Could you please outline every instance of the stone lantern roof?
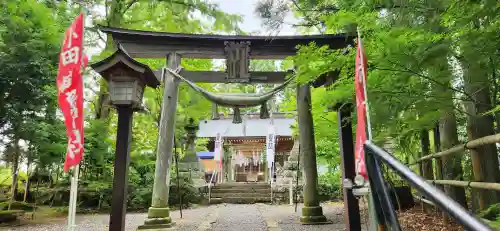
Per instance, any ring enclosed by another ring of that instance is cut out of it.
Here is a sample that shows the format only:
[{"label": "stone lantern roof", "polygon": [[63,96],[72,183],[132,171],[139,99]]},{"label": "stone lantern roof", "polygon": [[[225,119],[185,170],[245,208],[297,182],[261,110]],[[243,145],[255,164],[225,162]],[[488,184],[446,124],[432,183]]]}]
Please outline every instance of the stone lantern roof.
[{"label": "stone lantern roof", "polygon": [[160,87],[160,81],[155,74],[148,65],[139,62],[130,57],[120,44],[118,48],[115,53],[104,59],[91,65],[92,68],[97,72],[104,78],[109,81],[109,78],[113,76],[124,76],[137,77],[141,79],[145,85],[154,88]]}]

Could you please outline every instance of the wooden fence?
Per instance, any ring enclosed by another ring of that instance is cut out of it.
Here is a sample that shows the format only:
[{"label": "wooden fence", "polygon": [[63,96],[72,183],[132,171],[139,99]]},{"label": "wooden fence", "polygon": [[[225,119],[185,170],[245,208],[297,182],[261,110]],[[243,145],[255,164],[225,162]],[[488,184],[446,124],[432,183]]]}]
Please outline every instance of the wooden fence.
[{"label": "wooden fence", "polygon": [[[465,150],[477,148],[484,145],[488,145],[493,144],[500,143],[500,133],[488,136],[487,136],[458,145],[446,150],[431,154],[420,157],[417,161],[409,164],[410,166],[420,164],[429,164],[429,161],[436,160],[436,165],[437,169],[432,170],[436,170],[436,180],[433,175],[431,176],[423,173],[423,168],[420,168],[421,174],[427,181],[436,185],[442,185],[455,186],[475,189],[490,190],[500,191],[500,183],[494,182],[461,181],[457,180],[448,180],[442,179],[442,175],[438,169],[441,167],[441,158],[449,155],[453,155],[461,152]],[[417,197],[417,199],[426,204],[430,205],[435,206],[432,202],[423,198]],[[444,219],[447,224],[448,218],[444,215]],[[476,172],[476,169],[473,169],[473,172]],[[431,166],[432,167],[432,162],[430,162]],[[436,134],[435,137],[436,140]]]}]

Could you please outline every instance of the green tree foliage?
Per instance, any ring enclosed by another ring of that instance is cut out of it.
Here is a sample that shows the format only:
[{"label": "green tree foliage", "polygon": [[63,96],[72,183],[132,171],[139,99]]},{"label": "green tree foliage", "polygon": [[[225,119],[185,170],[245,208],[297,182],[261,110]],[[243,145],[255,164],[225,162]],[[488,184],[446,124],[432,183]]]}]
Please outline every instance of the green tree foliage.
[{"label": "green tree foliage", "polygon": [[[0,129],[1,145],[12,151],[11,158],[7,158],[7,162],[11,163],[12,169],[12,182],[17,182],[17,173],[24,156],[29,164],[36,162],[42,167],[55,158],[59,163],[62,158],[63,153],[59,142],[64,141],[60,139],[65,132],[60,122],[54,120],[56,112],[55,79],[58,61],[59,46],[66,23],[58,23],[68,17],[63,10],[56,14],[54,10],[40,2],[28,0],[27,1],[5,2],[0,3],[0,57],[2,61],[0,65]],[[27,147],[20,147],[21,139]],[[18,184],[12,184],[15,193]]]},{"label": "green tree foliage", "polygon": [[[266,26],[272,30],[280,29],[285,13],[292,12],[302,19],[296,26],[307,32],[340,33],[355,36],[357,26],[362,34],[363,44],[368,62],[368,93],[374,141],[381,144],[388,140],[394,142],[393,152],[403,160],[416,158],[419,148],[419,134],[422,129],[428,130],[441,123],[441,149],[447,149],[461,142],[492,134],[495,123],[490,115],[498,106],[498,67],[499,35],[498,30],[499,8],[498,1],[491,0],[473,1],[453,1],[449,0],[431,1],[412,0],[408,1],[364,1],[292,0],[288,1],[262,0],[256,10],[265,20]],[[337,103],[352,102],[354,98],[353,84],[355,47],[335,52],[312,44],[302,47],[294,59],[299,75],[299,82],[312,81],[321,75],[336,70],[341,70],[338,81],[323,94],[320,89],[313,89],[313,98],[320,94],[326,104],[313,107],[313,116],[318,118],[327,114],[326,108]],[[494,147],[486,147],[481,151],[481,156],[472,154],[481,164],[482,170],[472,174],[471,158],[461,154],[443,158],[445,179],[463,179],[467,177],[499,183],[498,174],[498,155]],[[462,189],[447,188],[448,193],[464,205],[465,194]],[[484,195],[486,205],[497,201],[493,195]],[[316,133],[327,128],[321,125],[315,125]],[[318,150],[324,149],[319,144],[327,144],[317,138]],[[337,143],[332,141],[330,150],[335,150]]]},{"label": "green tree foliage", "polygon": [[[499,4],[492,0],[472,1],[458,0],[421,1],[415,0],[401,2],[381,1],[356,1],[300,0],[283,1],[263,0],[258,10],[271,28],[276,29],[282,24],[284,13],[291,11],[302,19],[296,26],[305,33],[315,32],[355,34],[357,25],[361,30],[368,63],[368,93],[375,142],[382,144],[391,140],[393,153],[403,160],[414,160],[418,155],[420,132],[441,124],[441,148],[448,148],[462,141],[490,134],[495,124],[498,132],[500,92],[498,64],[499,50]],[[45,175],[49,178],[41,181],[50,204],[68,191],[68,175],[63,173],[61,168],[66,148],[65,126],[57,111],[55,80],[59,49],[63,32],[79,10],[84,9],[89,19],[86,41],[93,48],[103,45],[103,52],[91,61],[102,59],[114,51],[112,39],[96,32],[98,25],[144,30],[191,33],[222,33],[241,34],[238,24],[241,20],[240,16],[223,13],[216,5],[201,0],[147,1],[140,0],[120,1],[75,1],[70,5],[64,1],[19,0],[0,3],[0,123],[0,142],[3,158],[16,170],[20,164],[30,163],[28,178]],[[338,183],[339,155],[337,114],[328,109],[338,103],[353,102],[354,47],[334,51],[311,44],[301,47],[297,56],[283,62],[257,60],[251,62],[251,71],[287,70],[292,60],[297,71],[299,83],[309,82],[326,73],[341,71],[337,81],[327,88],[312,89],[313,114],[318,160],[329,165],[329,171],[320,181]],[[106,83],[89,70],[85,77],[85,86],[91,94],[86,96],[85,139],[85,156],[81,165],[82,193],[86,206],[100,208],[109,206],[117,119],[106,98]],[[138,209],[146,207],[150,204],[163,87],[156,89],[146,89],[144,99],[146,111],[134,115],[130,176],[129,204]],[[210,117],[211,103],[185,85],[181,83],[175,134],[177,147],[181,147],[185,126],[189,118],[200,120]],[[445,176],[451,179],[474,179],[477,173],[472,171],[473,158],[466,155],[456,155],[446,161]],[[266,92],[273,85],[199,84],[205,88],[217,92]],[[288,87],[272,104],[275,111],[296,111],[295,87]],[[492,177],[480,180],[497,181],[498,155],[491,146],[485,158],[478,160],[488,164],[487,171]],[[209,70],[218,68],[209,60],[183,59],[182,66],[189,70]],[[137,59],[155,69],[163,67],[166,60]],[[197,149],[202,150],[207,142],[199,140]],[[464,191],[451,192],[458,200]],[[486,204],[495,203],[496,197],[492,194]],[[259,108],[250,108],[246,112],[254,112]],[[324,189],[337,192],[338,188]],[[230,114],[231,109],[220,110]]]},{"label": "green tree foliage", "polygon": [[[194,33],[200,33],[208,31],[222,31],[240,33],[238,28],[239,16],[226,14],[218,10],[218,6],[201,1],[185,0],[187,1],[132,1],[128,2],[114,1],[106,5],[106,15],[99,15],[99,12],[91,12],[94,24],[133,29],[173,32]],[[151,199],[151,191],[154,175],[154,169],[158,131],[160,120],[161,107],[163,92],[163,86],[157,89],[146,89],[144,96],[145,100],[146,112],[134,114],[133,135],[131,150],[131,181],[138,191],[130,194],[135,204],[148,205]],[[180,86],[176,119],[175,143],[180,148],[185,133],[184,126],[190,118],[197,120],[208,117],[211,109],[209,103],[201,96],[182,83]],[[99,96],[95,98],[95,119],[104,119],[104,124],[110,124],[108,131],[104,130],[104,134],[108,134],[110,147],[114,147],[116,130],[116,115],[109,111],[109,107],[103,109],[106,105],[106,83],[101,80]],[[192,60],[184,59],[181,65],[187,70],[209,70],[213,67],[211,60]],[[111,150],[101,162],[104,168],[102,173],[109,178],[112,174],[113,151]],[[148,65],[153,69],[158,69],[166,65],[166,61],[159,59],[139,59],[137,60]],[[104,58],[114,50],[109,36],[104,50],[97,59]],[[89,164],[87,171],[96,174],[94,165]],[[91,182],[107,180],[105,176],[97,179],[91,179]],[[202,87],[210,88],[211,84],[201,84]],[[101,155],[106,152],[96,152]],[[88,29],[92,32],[95,27]],[[193,16],[201,12],[200,16]],[[103,3],[96,1],[99,5]]]},{"label": "green tree foliage", "polygon": [[60,39],[63,28],[54,21],[47,24],[47,18],[52,18],[50,9],[30,1],[23,1],[19,3],[2,3],[1,19],[0,56],[2,60],[1,64],[0,79],[0,125],[2,129],[2,135],[14,134],[14,130],[19,130],[23,123],[29,118],[38,117],[37,113],[52,113],[47,110],[54,110],[54,97],[50,88],[54,88],[55,78]]},{"label": "green tree foliage", "polygon": [[[241,20],[240,16],[228,14],[221,11],[216,4],[212,4],[202,0],[179,0],[171,1],[159,0],[149,1],[141,0],[121,1],[117,0],[109,1],[95,0],[81,3],[85,8],[89,10],[89,15],[93,21],[94,26],[87,29],[92,32],[91,36],[97,44],[101,43],[105,43],[104,51],[100,54],[102,59],[114,51],[114,44],[111,36],[109,35],[105,38],[101,36],[96,25],[142,30],[183,33],[222,32],[242,33],[239,29],[238,24]],[[99,95],[96,99],[96,108],[95,112],[96,118],[100,118],[107,119],[110,113],[106,82],[100,80]],[[104,7],[105,14],[101,14]],[[154,64],[159,62],[155,59]]]},{"label": "green tree foliage", "polygon": [[[241,20],[239,16],[227,14],[219,10],[217,5],[198,0],[160,1],[75,1],[70,5],[64,1],[20,1],[0,3],[0,57],[2,58],[0,76],[0,134],[2,158],[14,169],[20,169],[19,164],[30,163],[28,170],[34,179],[41,184],[40,200],[51,205],[65,204],[69,188],[69,176],[61,171],[67,144],[64,123],[58,111],[55,81],[60,45],[64,31],[78,13],[84,11],[87,17],[85,42],[88,47],[94,49],[102,44],[106,44],[102,53],[90,62],[105,57],[113,51],[112,38],[101,38],[96,26],[101,25],[134,29],[191,33],[213,32],[242,33],[237,26]],[[87,70],[84,78],[86,94],[85,101],[85,151],[80,173],[81,185],[84,189],[79,195],[84,202],[82,207],[104,208],[110,205],[110,193],[113,171],[114,151],[117,119],[110,107],[99,99],[100,92],[105,95],[106,86],[95,74]],[[130,188],[129,201],[132,208],[141,209],[149,206],[154,174],[154,165],[163,86],[158,89],[146,89],[145,100],[146,111],[134,115],[130,176]],[[179,148],[185,132],[183,128],[189,118],[200,119],[207,118],[210,113],[210,104],[201,96],[182,83],[180,87],[176,134],[176,143]],[[212,60],[182,60],[183,67],[190,70],[212,70]],[[155,70],[165,65],[165,60],[139,59]],[[198,149],[202,150],[206,142],[200,141]],[[206,88],[211,88],[211,84],[200,84]],[[30,177],[20,177],[24,180]]]}]

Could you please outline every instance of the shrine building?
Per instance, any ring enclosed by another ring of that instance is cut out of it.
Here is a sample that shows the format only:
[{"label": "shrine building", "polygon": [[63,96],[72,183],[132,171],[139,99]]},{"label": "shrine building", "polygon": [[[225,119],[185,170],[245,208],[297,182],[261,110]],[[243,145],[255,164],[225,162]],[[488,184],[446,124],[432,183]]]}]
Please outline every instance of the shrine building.
[{"label": "shrine building", "polygon": [[[209,138],[207,146],[209,153],[205,152],[199,156],[200,161],[204,167],[206,172],[212,172],[216,163],[213,159],[213,153],[215,145],[215,138],[218,132],[222,136],[225,149],[226,161],[224,165],[227,172],[222,173],[227,181],[232,182],[268,182],[269,178],[268,168],[265,157],[266,149],[266,138],[269,126],[274,123],[276,137],[275,154],[275,162],[281,167],[287,159],[292,148],[294,141],[292,137],[292,126],[295,121],[293,117],[286,117],[286,113],[274,113],[272,117],[267,119],[260,119],[258,113],[247,115],[241,124],[233,124],[233,115],[223,116],[216,120],[204,120],[200,121],[197,138]],[[211,161],[206,157],[212,155]]]}]

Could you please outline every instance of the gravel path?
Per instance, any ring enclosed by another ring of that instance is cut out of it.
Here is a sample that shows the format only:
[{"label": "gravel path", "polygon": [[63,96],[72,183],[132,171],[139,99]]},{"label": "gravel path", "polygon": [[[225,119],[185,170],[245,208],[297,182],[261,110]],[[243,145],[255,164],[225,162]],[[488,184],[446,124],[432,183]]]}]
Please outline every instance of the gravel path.
[{"label": "gravel path", "polygon": [[[183,210],[183,219],[181,219],[179,211],[171,211],[171,217],[176,224],[174,230],[182,230],[189,231],[196,230],[203,218],[207,217],[214,207],[201,207],[195,209]],[[94,215],[80,215],[76,217],[77,231],[108,231],[109,219],[109,215],[105,214],[98,214]],[[66,231],[66,218],[62,218],[60,219],[55,219],[45,224],[27,225],[16,227],[0,227],[0,231],[25,231]],[[126,231],[136,231],[138,226],[143,224],[148,214],[142,213],[129,213],[126,217]]]},{"label": "gravel path", "polygon": [[[331,223],[330,224],[316,225],[301,225],[299,219],[301,212],[302,205],[299,205],[296,213],[294,206],[286,205],[265,205],[261,204],[259,207],[260,212],[265,218],[268,225],[268,230],[271,231],[326,231],[326,230],[331,231],[338,230],[342,231],[346,229],[343,219],[343,204],[323,204],[323,213]],[[362,230],[366,230],[363,226]]]},{"label": "gravel path", "polygon": [[257,205],[253,204],[247,205],[238,205],[240,204],[228,205],[227,204],[218,207],[218,217],[212,226],[209,230],[212,231],[230,231],[234,230],[243,231],[254,231],[267,230],[267,227],[263,217],[259,210]]},{"label": "gravel path", "polygon": [[[221,204],[208,207],[202,207],[183,211],[183,217],[181,220],[179,211],[171,211],[172,218],[176,224],[171,230],[188,231],[266,231],[276,231],[280,230],[287,231],[312,231],[335,230],[345,230],[342,214],[343,208],[341,204],[329,204],[323,205],[324,214],[333,224],[309,226],[301,225],[299,221],[300,211],[300,205],[297,212],[294,212],[294,207],[289,205],[278,205],[256,204],[247,205],[239,204]],[[77,216],[78,231],[108,231],[109,215],[101,214],[96,215],[85,215]],[[28,225],[13,227],[0,227],[0,230],[19,231],[23,230],[30,231],[64,231],[66,228],[65,218],[60,219],[55,219],[46,224]],[[126,231],[133,231],[144,222],[147,214],[127,214],[126,221]]]}]

